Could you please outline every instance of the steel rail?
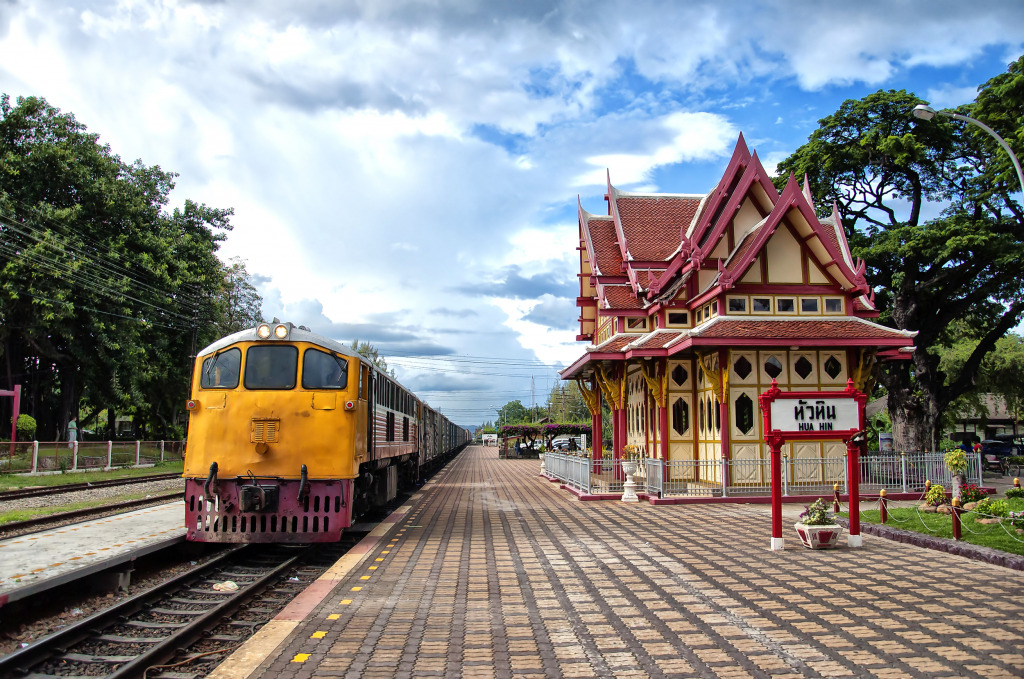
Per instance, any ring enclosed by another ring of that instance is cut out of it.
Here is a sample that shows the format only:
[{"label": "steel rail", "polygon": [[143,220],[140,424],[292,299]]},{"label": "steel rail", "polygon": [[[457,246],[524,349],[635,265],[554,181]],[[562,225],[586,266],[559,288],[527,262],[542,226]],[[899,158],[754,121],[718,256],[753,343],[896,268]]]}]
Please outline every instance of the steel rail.
[{"label": "steel rail", "polygon": [[125,617],[143,610],[149,602],[171,593],[208,572],[215,570],[229,559],[234,558],[250,545],[242,545],[215,557],[201,567],[173,578],[47,636],[28,646],[0,658],[0,677],[29,676],[33,667],[64,654],[66,650],[95,636],[98,630],[119,622]]},{"label": "steel rail", "polygon": [[60,494],[70,492],[115,486],[126,485],[178,478],[182,478],[181,473],[166,473],[122,479],[116,479],[58,485],[53,486],[24,488],[0,491],[0,502],[24,498]]},{"label": "steel rail", "polygon": [[263,576],[239,590],[235,594],[196,618],[160,642],[158,642],[131,661],[118,667],[115,671],[107,675],[108,679],[134,679],[145,675],[145,671],[152,666],[164,664],[178,656],[181,649],[189,647],[198,641],[205,633],[221,624],[224,618],[237,612],[248,600],[262,592],[270,583],[307,554],[310,547],[295,554]]},{"label": "steel rail", "polygon": [[5,523],[0,524],[0,533],[8,533],[35,527],[41,525],[73,519],[80,519],[121,510],[131,509],[141,506],[163,502],[180,498],[181,493],[176,492],[168,494],[160,495],[144,498],[77,510],[46,515],[20,521]]}]

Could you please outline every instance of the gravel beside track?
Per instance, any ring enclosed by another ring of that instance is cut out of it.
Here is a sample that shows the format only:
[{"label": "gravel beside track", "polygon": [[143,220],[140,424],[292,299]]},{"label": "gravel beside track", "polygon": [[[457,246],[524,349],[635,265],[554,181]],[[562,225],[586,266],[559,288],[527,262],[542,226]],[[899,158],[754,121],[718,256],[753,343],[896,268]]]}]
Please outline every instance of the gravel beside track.
[{"label": "gravel beside track", "polygon": [[116,499],[123,498],[129,495],[146,494],[163,494],[179,489],[184,492],[184,479],[178,478],[120,486],[104,487],[51,495],[0,501],[0,512],[35,508],[64,506],[83,501],[106,499]]}]

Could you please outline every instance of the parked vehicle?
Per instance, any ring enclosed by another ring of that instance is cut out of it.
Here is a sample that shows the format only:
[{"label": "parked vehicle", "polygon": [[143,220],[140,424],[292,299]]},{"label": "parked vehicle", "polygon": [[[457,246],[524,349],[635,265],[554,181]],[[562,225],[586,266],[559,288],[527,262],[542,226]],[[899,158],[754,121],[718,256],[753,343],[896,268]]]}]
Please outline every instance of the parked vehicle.
[{"label": "parked vehicle", "polygon": [[1023,446],[1011,442],[1004,439],[992,439],[981,441],[982,453],[982,462],[984,470],[1005,474],[1007,459],[1012,456],[1021,454],[1020,450]]}]

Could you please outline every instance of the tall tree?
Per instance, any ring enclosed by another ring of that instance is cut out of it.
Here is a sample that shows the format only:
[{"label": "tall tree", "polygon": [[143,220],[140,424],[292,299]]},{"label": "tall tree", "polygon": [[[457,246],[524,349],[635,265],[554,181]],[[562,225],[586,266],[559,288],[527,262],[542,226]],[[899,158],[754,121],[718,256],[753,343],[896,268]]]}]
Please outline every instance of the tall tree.
[{"label": "tall tree", "polygon": [[221,299],[220,320],[218,324],[218,334],[222,336],[245,329],[254,327],[263,322],[262,311],[262,298],[254,285],[244,262],[240,257],[234,257],[223,269],[224,285]]},{"label": "tall tree", "polygon": [[[821,120],[808,142],[778,166],[780,186],[791,173],[808,178],[819,208],[828,211],[836,205],[855,255],[865,259],[869,283],[876,287],[883,320],[899,328],[918,331],[912,360],[887,363],[878,376],[887,391],[895,445],[904,450],[936,448],[942,415],[953,400],[971,389],[983,358],[1008,331],[1020,322],[1024,308],[1024,280],[1019,271],[1024,254],[1024,221],[1015,174],[1006,172],[1008,161],[994,140],[979,128],[939,117],[927,122],[915,119],[910,112],[923,101],[906,91],[879,91],[862,99],[845,101],[837,112]],[[986,120],[1020,154],[1024,146],[1024,56],[981,87],[976,102],[956,109],[962,114]],[[943,373],[934,348],[951,322],[967,317],[975,323],[980,340],[951,376]]]},{"label": "tall tree", "polygon": [[360,342],[357,338],[352,344],[353,349],[359,354],[373,363],[375,367],[394,378],[395,376],[395,371],[389,368],[386,359],[380,355],[378,349],[367,341]]},{"label": "tall tree", "polygon": [[[180,402],[185,396],[179,371],[187,359],[189,330],[194,322],[212,323],[214,313],[211,293],[221,285],[221,266],[215,254],[230,212],[191,204],[169,216],[164,210],[176,175],[140,162],[126,164],[73,117],[38,98],[20,98],[15,105],[5,94],[0,99],[0,279],[0,349],[3,353],[5,382],[26,385],[26,407],[36,414],[42,435],[56,436],[76,412],[82,394],[110,411],[146,407],[146,393],[168,393]],[[172,384],[167,384],[169,373],[159,370],[165,360],[176,368]]]}]

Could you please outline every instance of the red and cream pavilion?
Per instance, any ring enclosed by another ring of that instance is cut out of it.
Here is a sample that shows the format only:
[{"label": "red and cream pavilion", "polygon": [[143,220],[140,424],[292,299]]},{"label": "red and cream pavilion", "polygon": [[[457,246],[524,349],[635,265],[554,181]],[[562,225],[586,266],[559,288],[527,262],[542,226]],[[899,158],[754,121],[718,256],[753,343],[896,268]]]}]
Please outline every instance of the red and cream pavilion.
[{"label": "red and cream pavilion", "polygon": [[[909,357],[915,333],[886,328],[870,320],[878,316],[861,261],[854,262],[838,215],[819,220],[809,193],[791,177],[780,196],[755,154],[750,153],[741,135],[723,177],[708,194],[654,194],[622,192],[607,182],[608,215],[591,214],[579,206],[580,258],[580,340],[589,342],[584,355],[561,372],[562,379],[578,381],[594,419],[595,442],[600,442],[602,397],[613,413],[613,456],[619,459],[625,444],[637,445],[644,456],[667,460],[751,460],[768,457],[757,398],[775,380],[782,390],[841,390],[851,378],[857,388],[868,392],[874,362]],[[846,449],[841,441],[801,441],[788,444],[782,452],[796,458],[842,457]]]}]

